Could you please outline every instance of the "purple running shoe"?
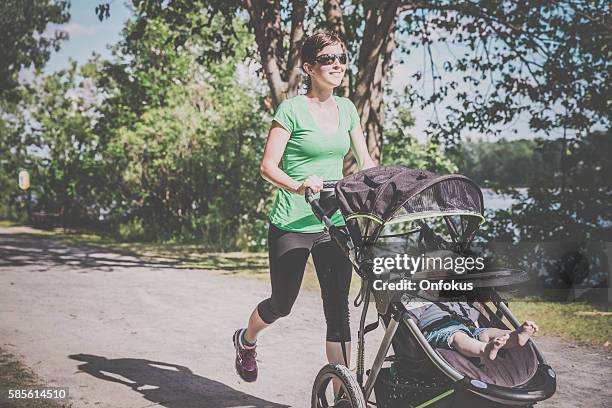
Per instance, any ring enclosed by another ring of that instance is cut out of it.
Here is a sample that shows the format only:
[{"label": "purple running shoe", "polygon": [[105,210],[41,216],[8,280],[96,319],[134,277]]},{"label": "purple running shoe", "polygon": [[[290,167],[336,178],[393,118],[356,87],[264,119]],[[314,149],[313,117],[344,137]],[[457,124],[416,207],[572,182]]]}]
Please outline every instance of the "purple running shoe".
[{"label": "purple running shoe", "polygon": [[238,329],[233,336],[233,341],[236,352],[235,369],[239,376],[246,382],[252,382],[256,381],[258,373],[256,358],[257,354],[256,351],[256,347],[250,348],[245,348],[242,344],[240,340],[244,329]]}]

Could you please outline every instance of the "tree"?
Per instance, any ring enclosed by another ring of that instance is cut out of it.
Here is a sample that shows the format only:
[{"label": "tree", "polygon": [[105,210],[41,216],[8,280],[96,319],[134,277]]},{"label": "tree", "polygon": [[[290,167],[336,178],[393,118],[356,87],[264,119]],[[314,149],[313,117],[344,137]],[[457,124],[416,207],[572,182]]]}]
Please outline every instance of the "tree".
[{"label": "tree", "polygon": [[51,35],[46,32],[49,23],[60,24],[69,20],[69,3],[65,1],[39,0],[7,0],[0,3],[0,36],[2,40],[0,44],[0,189],[2,193],[0,200],[3,215],[18,219],[23,213],[21,206],[25,207],[23,193],[18,189],[16,181],[18,170],[26,168],[31,169],[27,148],[35,143],[31,134],[29,134],[28,116],[25,112],[27,106],[32,102],[34,90],[19,83],[19,74],[23,69],[32,68],[39,71],[48,60],[52,50],[57,50],[63,40],[67,39],[67,33],[58,29]]},{"label": "tree", "polygon": [[[426,46],[430,61],[429,67],[435,91],[428,96],[413,93],[414,99],[427,105],[436,103],[441,97],[452,94],[455,106],[446,106],[451,113],[430,128],[430,134],[450,140],[457,139],[464,129],[496,134],[501,130],[491,125],[509,125],[522,114],[526,114],[531,129],[548,133],[554,129],[569,129],[585,135],[597,122],[609,127],[610,121],[609,98],[610,66],[607,47],[600,44],[610,42],[612,27],[605,21],[610,12],[604,2],[555,2],[535,1],[524,3],[498,1],[474,3],[469,2],[433,7],[434,12],[430,17],[415,15],[413,21],[417,34],[427,37]],[[429,43],[443,43],[448,41],[467,47],[468,51],[439,65],[432,59]],[[442,75],[462,74],[462,81],[473,86],[474,92],[451,92],[458,87],[456,80],[441,82]],[[436,38],[432,35],[441,30],[446,31]]]},{"label": "tree", "polygon": [[414,126],[414,119],[410,111],[404,108],[398,108],[395,114],[389,115],[391,123],[386,126],[387,130],[385,133],[382,156],[382,165],[403,165],[410,168],[424,169],[439,174],[457,173],[457,166],[449,159],[448,159],[438,143],[432,141],[422,144],[410,133],[410,128]]},{"label": "tree", "polygon": [[[530,128],[547,132],[560,127],[584,133],[596,123],[609,124],[610,70],[607,45],[612,31],[606,19],[609,13],[606,2],[550,2],[542,0],[529,2],[491,1],[433,1],[387,0],[375,1],[325,0],[321,2],[296,0],[199,1],[175,0],[133,0],[137,11],[144,20],[160,15],[175,28],[175,43],[181,44],[208,24],[215,14],[229,20],[247,13],[256,40],[262,71],[269,85],[272,107],[298,91],[299,77],[298,51],[306,33],[323,28],[333,29],[345,37],[353,59],[350,68],[349,96],[358,108],[370,152],[374,159],[379,160],[383,142],[384,92],[395,52],[400,65],[404,55],[422,47],[428,61],[406,90],[414,103],[422,107],[446,103],[447,116],[429,123],[428,136],[450,142],[457,142],[464,130],[476,130],[482,133],[499,133],[499,125],[507,125],[523,114],[529,115]],[[226,47],[232,26],[228,25],[211,37],[218,45],[216,52],[232,52]],[[457,56],[451,52],[439,62],[431,49],[436,45],[453,45],[464,52]],[[418,85],[426,80],[432,83],[432,90],[427,95]],[[206,18],[190,20],[183,17],[196,10]],[[460,81],[476,90],[469,93],[459,86]]]},{"label": "tree", "polygon": [[555,174],[559,172],[561,141],[551,141],[544,139],[521,139],[509,141],[503,138],[494,142],[482,140],[474,141],[470,140],[447,149],[448,158],[458,166],[458,171],[474,180],[479,185],[489,187],[525,187],[537,182],[543,185],[553,185],[557,182]]},{"label": "tree", "polygon": [[126,25],[123,39],[116,48],[114,60],[104,63],[96,79],[96,85],[106,97],[99,110],[100,118],[95,127],[96,134],[101,135],[101,152],[108,169],[101,173],[100,182],[106,189],[106,194],[99,196],[107,210],[105,216],[122,237],[127,239],[196,240],[211,250],[252,249],[260,246],[267,204],[261,197],[269,196],[269,186],[258,175],[258,161],[264,145],[264,127],[269,118],[264,116],[260,82],[240,77],[240,63],[247,57],[253,38],[239,21],[232,22],[235,35],[230,42],[235,55],[222,55],[218,61],[197,63],[198,52],[210,45],[202,39],[222,28],[225,22],[217,18],[200,36],[194,36],[182,46],[176,48],[172,41],[174,29],[162,19],[148,20],[144,27],[138,18]]},{"label": "tree", "polygon": [[[612,153],[612,138],[610,132],[596,132],[581,140],[574,141],[569,147],[565,190],[561,188],[561,175],[559,171],[553,185],[549,178],[537,178],[531,181],[527,196],[516,196],[516,202],[511,209],[501,211],[496,214],[496,222],[492,224],[492,232],[495,237],[503,239],[540,241],[545,240],[572,240],[579,241],[593,239],[607,241],[612,240],[612,226],[609,221],[612,217],[612,177],[612,169],[609,158]],[[541,150],[558,152],[559,141],[550,141],[542,145]]]},{"label": "tree", "polygon": [[[512,208],[496,211],[491,221],[485,224],[484,237],[501,249],[507,241],[507,252],[519,268],[530,271],[534,278],[555,289],[569,289],[576,286],[607,288],[609,247],[608,243],[612,241],[612,177],[612,167],[609,158],[612,153],[612,136],[609,131],[593,133],[584,138],[572,142],[566,146],[568,150],[565,176],[558,170],[553,181],[549,176],[531,179],[527,194],[515,194]],[[552,153],[558,158],[560,140],[540,144],[539,150],[544,150],[540,154],[545,157]],[[586,295],[595,297],[602,294],[594,292]],[[560,169],[559,159],[556,168]]]},{"label": "tree", "polygon": [[[263,72],[270,89],[271,107],[275,108],[283,99],[297,94],[301,76],[301,64],[299,60],[299,50],[305,35],[305,21],[309,8],[306,1],[273,1],[247,0],[243,5],[250,17],[250,27],[254,32]],[[366,26],[363,37],[366,45],[362,46],[357,63],[358,67],[354,81],[346,86],[361,115],[362,123],[367,134],[368,146],[375,159],[379,159],[382,133],[382,124],[384,120],[382,98],[385,75],[390,64],[394,44],[392,40],[399,1],[383,2],[378,6],[369,8],[365,11]],[[177,29],[176,41],[180,44],[192,33],[202,29],[197,22],[187,21],[182,16],[194,10],[199,10],[210,17],[220,14],[229,19],[236,17],[243,4],[237,1],[174,1],[164,4],[158,1],[137,0],[133,2],[140,14],[148,16],[161,15]],[[354,31],[362,23],[360,19],[346,19],[342,13],[343,2],[327,0],[324,4],[325,24],[346,38],[349,48],[355,49],[359,40]],[[215,39],[223,50],[231,31],[220,33]],[[356,9],[356,13],[365,13],[360,9]],[[198,23],[209,23],[205,20]],[[215,55],[208,53],[207,57]]]},{"label": "tree", "polygon": [[[231,22],[233,35],[228,41],[233,53],[220,53],[217,60],[200,60],[202,50],[216,52],[208,37],[224,28],[226,21],[217,18],[199,35],[193,35],[183,45],[175,46],[173,28],[161,18],[147,20],[146,26],[137,18],[126,24],[121,41],[115,46],[111,60],[93,59],[80,67],[74,62],[67,68],[45,76],[36,73],[28,93],[24,93],[14,115],[7,115],[0,123],[0,188],[4,194],[0,198],[4,217],[19,218],[24,206],[24,194],[17,189],[16,177],[18,170],[24,167],[32,174],[32,194],[35,210],[63,214],[66,225],[72,227],[93,227],[115,233],[124,239],[196,241],[211,250],[258,249],[263,243],[267,210],[270,205],[270,186],[258,176],[258,163],[264,146],[265,128],[270,119],[264,108],[265,85],[257,78],[242,75],[243,62],[251,52],[254,38],[239,20]],[[185,17],[190,20],[199,18],[196,13]]]},{"label": "tree", "polygon": [[24,132],[29,140],[23,147],[26,159],[35,182],[32,187],[35,205],[38,210],[62,214],[63,225],[90,224],[98,220],[102,203],[99,199],[101,191],[97,180],[104,168],[102,159],[99,155],[100,138],[94,131],[94,125],[99,118],[97,110],[99,102],[91,77],[97,68],[95,60],[80,67],[72,60],[70,67],[38,79],[35,83],[36,90],[29,111],[30,118],[28,122],[29,132]]},{"label": "tree", "polygon": [[0,5],[0,36],[2,40],[0,47],[0,97],[13,99],[17,96],[10,93],[18,87],[18,75],[22,68],[33,67],[37,69],[42,68],[49,58],[51,50],[58,50],[61,42],[67,38],[67,32],[56,29],[52,36],[45,33],[49,23],[60,24],[67,22],[70,17],[68,12],[69,6],[69,1],[41,0],[5,0]]},{"label": "tree", "polygon": [[0,216],[16,219],[25,218],[26,197],[18,187],[17,182],[17,174],[21,169],[30,168],[28,165],[26,147],[31,144],[31,138],[26,131],[27,127],[26,118],[20,114],[13,114],[7,115],[6,112],[0,120],[0,190],[2,193],[0,196]]}]

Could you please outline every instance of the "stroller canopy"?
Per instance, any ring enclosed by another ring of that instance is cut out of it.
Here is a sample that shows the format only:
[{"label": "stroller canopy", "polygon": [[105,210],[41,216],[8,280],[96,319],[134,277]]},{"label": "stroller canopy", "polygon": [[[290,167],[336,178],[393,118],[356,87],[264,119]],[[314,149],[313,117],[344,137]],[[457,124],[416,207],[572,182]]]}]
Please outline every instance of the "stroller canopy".
[{"label": "stroller canopy", "polygon": [[354,174],[339,181],[336,186],[336,194],[342,212],[346,219],[361,217],[369,217],[380,223],[387,223],[391,221],[401,221],[411,215],[428,216],[459,215],[469,214],[482,217],[483,211],[483,200],[482,193],[477,185],[467,177],[457,174],[439,175],[423,170],[410,169],[402,166],[388,166],[368,169]]},{"label": "stroller canopy", "polygon": [[483,222],[483,198],[481,190],[473,181],[459,174],[439,175],[423,170],[410,169],[402,166],[388,166],[368,169],[354,174],[343,179],[336,184],[335,191],[339,207],[351,230],[357,228],[363,238],[370,237],[375,238],[380,229],[384,225],[432,217],[453,216],[462,216],[477,217]]}]

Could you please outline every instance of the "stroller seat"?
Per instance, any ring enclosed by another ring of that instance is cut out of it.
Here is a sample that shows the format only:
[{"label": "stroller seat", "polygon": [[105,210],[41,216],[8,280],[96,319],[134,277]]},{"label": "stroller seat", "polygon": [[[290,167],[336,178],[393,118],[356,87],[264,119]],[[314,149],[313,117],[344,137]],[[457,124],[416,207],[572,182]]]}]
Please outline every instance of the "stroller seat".
[{"label": "stroller seat", "polygon": [[[467,357],[455,351],[436,347],[434,351],[459,373],[470,378],[489,384],[507,387],[519,387],[529,382],[537,372],[538,366],[538,358],[530,341],[526,346],[500,350],[496,359],[485,364],[480,362],[479,359]],[[478,289],[474,291],[479,297],[491,296],[492,292],[486,288],[501,285],[509,285],[526,279],[526,275],[519,273],[513,273],[509,270],[500,270],[476,275],[480,277],[476,280]],[[509,329],[505,323],[485,304],[478,302],[480,312],[478,322],[480,327],[493,327],[505,330]],[[398,342],[406,341],[406,337],[410,335],[407,331],[400,331],[400,335],[394,345],[394,350]],[[414,342],[406,342],[407,347],[415,347]],[[400,346],[399,352],[405,351],[406,347]],[[408,304],[403,304],[404,308],[408,308]],[[468,299],[464,298],[458,300],[465,301]],[[475,275],[471,275],[474,280]]]},{"label": "stroller seat", "polygon": [[[455,351],[436,347],[434,351],[459,373],[472,379],[478,380],[488,384],[506,387],[519,387],[528,383],[535,375],[538,369],[538,359],[532,344],[528,342],[527,346],[500,350],[495,360],[482,365],[478,359],[466,357]],[[406,326],[400,326],[392,343],[394,351],[398,359],[410,365],[421,362],[428,359],[425,353]],[[481,315],[479,321],[481,327],[496,327],[504,329],[508,329],[504,323],[492,312],[487,318]],[[387,314],[381,317],[386,327],[391,316]]]},{"label": "stroller seat", "polygon": [[536,373],[538,366],[538,361],[535,354],[530,345],[523,347],[517,347],[500,351],[496,359],[486,364],[477,364],[474,359],[468,358],[455,351],[446,349],[434,349],[438,354],[460,373],[471,378],[490,384],[507,387],[517,387],[526,384]]}]

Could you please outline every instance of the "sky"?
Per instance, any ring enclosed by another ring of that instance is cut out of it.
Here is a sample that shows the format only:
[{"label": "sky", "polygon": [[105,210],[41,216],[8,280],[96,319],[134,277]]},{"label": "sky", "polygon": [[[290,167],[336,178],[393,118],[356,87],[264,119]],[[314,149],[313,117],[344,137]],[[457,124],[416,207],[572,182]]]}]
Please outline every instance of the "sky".
[{"label": "sky", "polygon": [[[52,54],[48,63],[45,68],[45,73],[50,73],[68,66],[70,59],[76,60],[79,64],[86,62],[94,52],[99,54],[104,58],[110,58],[109,46],[117,43],[120,39],[124,22],[132,15],[131,8],[124,0],[111,0],[110,18],[99,21],[94,10],[97,4],[108,2],[104,0],[72,0],[70,10],[71,20],[60,28],[69,33],[69,40],[65,41],[59,51]],[[422,51],[417,50],[408,56],[404,65],[397,64],[392,75],[391,87],[395,91],[399,92],[411,81],[411,77],[414,72],[423,68],[423,58]],[[528,118],[524,115],[505,129],[500,135],[508,139],[529,138],[536,136],[528,127]],[[422,110],[415,106],[412,110],[415,118],[415,127],[410,131],[418,140],[425,141],[424,131],[428,121],[435,118],[433,108]],[[476,139],[497,139],[484,134],[471,133],[463,135]],[[443,59],[448,49],[438,49],[433,50]],[[442,120],[445,115],[444,110],[438,109],[438,117]],[[58,26],[49,26],[48,32],[58,28]],[[426,82],[426,90],[431,90],[430,85]],[[562,136],[552,133],[553,137]],[[518,132],[514,133],[515,128]]]},{"label": "sky", "polygon": [[72,0],[70,10],[71,18],[69,22],[61,26],[53,25],[48,27],[47,31],[53,30],[59,27],[69,33],[69,40],[63,42],[59,51],[52,54],[45,68],[47,74],[69,66],[69,59],[75,60],[80,64],[86,62],[94,52],[99,54],[104,58],[110,57],[109,45],[115,44],[119,41],[124,23],[131,15],[131,11],[123,0],[111,0],[110,18],[99,21],[95,13],[95,7],[99,4],[108,2],[99,0]]}]

